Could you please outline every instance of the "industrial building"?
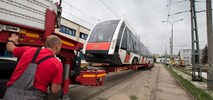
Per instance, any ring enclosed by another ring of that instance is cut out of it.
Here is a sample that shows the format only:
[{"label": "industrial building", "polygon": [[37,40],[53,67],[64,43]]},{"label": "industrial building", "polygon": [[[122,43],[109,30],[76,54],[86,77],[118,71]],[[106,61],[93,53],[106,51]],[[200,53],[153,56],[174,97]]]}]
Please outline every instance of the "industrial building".
[{"label": "industrial building", "polygon": [[59,34],[69,38],[76,41],[80,42],[84,44],[85,43],[90,31],[91,30],[81,25],[67,19],[62,17],[61,20],[61,26],[60,28],[55,30],[55,32]]}]

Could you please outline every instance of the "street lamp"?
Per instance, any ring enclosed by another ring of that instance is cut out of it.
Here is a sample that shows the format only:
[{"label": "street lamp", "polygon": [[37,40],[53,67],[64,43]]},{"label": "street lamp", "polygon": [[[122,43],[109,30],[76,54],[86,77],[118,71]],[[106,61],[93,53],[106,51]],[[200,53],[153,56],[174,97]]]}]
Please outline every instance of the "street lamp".
[{"label": "street lamp", "polygon": [[165,21],[161,21],[164,23],[170,23],[171,25],[171,58],[173,58],[173,26],[176,22],[181,21],[184,19],[180,19],[178,20],[173,21],[175,22]]}]

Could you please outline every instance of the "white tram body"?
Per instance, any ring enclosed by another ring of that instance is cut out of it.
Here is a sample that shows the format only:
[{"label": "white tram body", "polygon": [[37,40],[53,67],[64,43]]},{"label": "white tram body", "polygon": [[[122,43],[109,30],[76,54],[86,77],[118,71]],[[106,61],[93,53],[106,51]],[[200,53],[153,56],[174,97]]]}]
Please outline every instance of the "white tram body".
[{"label": "white tram body", "polygon": [[129,26],[126,22],[125,20],[108,20],[110,21],[106,21],[98,23],[92,30],[89,36],[85,45],[84,50],[83,52],[85,56],[85,60],[88,62],[103,63],[107,63],[111,65],[138,64],[154,63],[150,52],[149,51],[138,38],[136,38]]}]

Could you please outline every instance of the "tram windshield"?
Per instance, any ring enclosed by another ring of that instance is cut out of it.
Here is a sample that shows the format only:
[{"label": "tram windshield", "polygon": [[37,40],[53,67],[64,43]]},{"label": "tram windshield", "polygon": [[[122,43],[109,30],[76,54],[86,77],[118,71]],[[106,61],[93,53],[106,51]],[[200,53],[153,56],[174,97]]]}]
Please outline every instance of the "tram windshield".
[{"label": "tram windshield", "polygon": [[94,28],[91,33],[91,35],[88,42],[109,42],[111,41],[114,34],[116,28],[120,20],[110,20],[112,21],[108,21],[97,24]]}]

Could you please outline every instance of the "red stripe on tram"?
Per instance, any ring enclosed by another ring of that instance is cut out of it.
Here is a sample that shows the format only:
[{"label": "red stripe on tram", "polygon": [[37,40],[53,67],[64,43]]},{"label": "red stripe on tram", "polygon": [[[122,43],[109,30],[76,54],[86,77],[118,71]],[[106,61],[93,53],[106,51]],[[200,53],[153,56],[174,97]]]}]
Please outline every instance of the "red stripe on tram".
[{"label": "red stripe on tram", "polygon": [[101,42],[99,43],[87,43],[86,50],[109,50],[111,42]]}]

